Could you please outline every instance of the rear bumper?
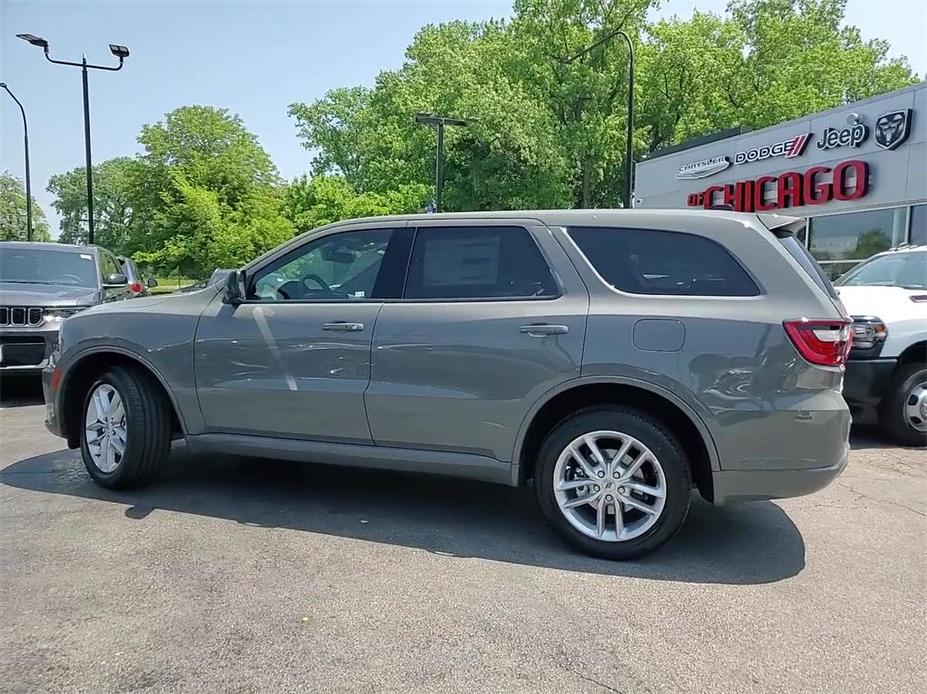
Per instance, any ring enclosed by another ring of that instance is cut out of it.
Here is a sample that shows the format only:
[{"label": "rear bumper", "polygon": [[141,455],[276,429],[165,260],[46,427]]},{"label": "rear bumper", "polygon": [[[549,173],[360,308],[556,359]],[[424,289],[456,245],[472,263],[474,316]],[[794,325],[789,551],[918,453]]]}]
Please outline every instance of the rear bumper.
[{"label": "rear bumper", "polygon": [[14,373],[37,374],[47,365],[49,356],[58,343],[59,325],[47,326],[28,328],[4,327],[0,329],[0,373],[7,374]]},{"label": "rear bumper", "polygon": [[897,365],[897,360],[893,358],[878,358],[880,359],[847,360],[843,394],[850,408],[856,423],[875,423],[878,418],[878,407],[887,391],[893,373]]},{"label": "rear bumper", "polygon": [[714,502],[719,503],[796,497],[816,492],[824,488],[843,472],[847,464],[849,452],[848,444],[837,461],[831,466],[786,470],[732,470],[713,473],[714,495]]}]

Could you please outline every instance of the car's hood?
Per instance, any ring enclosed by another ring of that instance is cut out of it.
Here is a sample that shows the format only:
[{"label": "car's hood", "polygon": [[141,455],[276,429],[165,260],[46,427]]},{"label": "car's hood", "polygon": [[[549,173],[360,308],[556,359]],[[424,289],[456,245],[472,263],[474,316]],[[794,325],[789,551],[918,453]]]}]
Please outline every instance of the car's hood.
[{"label": "car's hood", "polygon": [[838,286],[836,290],[848,313],[852,316],[875,316],[887,323],[918,318],[927,319],[927,302],[913,302],[910,297],[914,296],[927,295],[927,290],[915,290],[889,286]]},{"label": "car's hood", "polygon": [[29,284],[0,281],[0,305],[65,307],[96,304],[100,299],[99,290],[91,288],[51,284]]}]

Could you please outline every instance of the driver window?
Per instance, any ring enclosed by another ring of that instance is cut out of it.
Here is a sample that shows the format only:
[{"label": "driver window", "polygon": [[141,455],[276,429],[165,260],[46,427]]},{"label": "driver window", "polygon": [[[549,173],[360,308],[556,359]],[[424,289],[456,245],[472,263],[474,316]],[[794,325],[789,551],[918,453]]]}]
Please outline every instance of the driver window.
[{"label": "driver window", "polygon": [[393,231],[387,228],[338,233],[309,242],[256,273],[249,287],[248,299],[258,301],[363,301],[372,298],[377,277]]}]

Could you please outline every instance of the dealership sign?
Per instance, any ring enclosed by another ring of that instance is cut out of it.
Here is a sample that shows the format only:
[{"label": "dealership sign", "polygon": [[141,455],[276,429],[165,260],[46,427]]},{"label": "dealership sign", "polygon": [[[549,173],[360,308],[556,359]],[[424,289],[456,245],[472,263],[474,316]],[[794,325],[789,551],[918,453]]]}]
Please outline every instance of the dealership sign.
[{"label": "dealership sign", "polygon": [[833,200],[846,201],[859,199],[867,195],[869,180],[869,164],[860,160],[843,161],[834,167],[814,166],[803,172],[786,172],[775,176],[767,175],[723,185],[713,185],[700,192],[690,194],[687,198],[687,206],[709,209],[716,205],[725,205],[742,212],[768,212],[772,210],[824,204]]},{"label": "dealership sign", "polygon": [[676,179],[695,179],[707,177],[731,167],[731,163],[727,156],[716,156],[680,166],[675,173]]},{"label": "dealership sign", "polygon": [[816,144],[817,148],[823,150],[828,150],[846,146],[851,147],[859,147],[869,137],[869,128],[855,119],[843,129],[827,128]]},{"label": "dealership sign", "polygon": [[808,132],[796,136],[783,141],[750,149],[736,153],[734,161],[737,165],[765,160],[770,158],[782,156],[786,158],[793,158],[802,154],[812,134]]}]

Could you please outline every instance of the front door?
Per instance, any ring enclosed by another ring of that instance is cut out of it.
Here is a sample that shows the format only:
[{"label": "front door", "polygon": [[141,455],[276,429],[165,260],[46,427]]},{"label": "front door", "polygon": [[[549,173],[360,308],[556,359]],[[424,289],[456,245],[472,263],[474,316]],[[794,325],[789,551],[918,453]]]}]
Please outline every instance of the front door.
[{"label": "front door", "polygon": [[[545,226],[501,221],[460,222],[451,227],[433,223],[420,226],[416,231],[404,297],[384,304],[374,333],[372,376],[365,400],[374,441],[380,445],[444,450],[485,455],[504,461],[510,461],[516,436],[528,409],[549,389],[580,374],[589,295],[559,244]],[[560,271],[551,271],[551,260]]]},{"label": "front door", "polygon": [[362,397],[369,381],[371,340],[383,299],[400,291],[390,273],[387,257],[397,253],[405,257],[408,247],[399,248],[403,229],[363,228],[327,234],[282,252],[247,274],[247,301],[237,306],[226,304],[219,295],[202,315],[196,336],[195,355],[197,394],[208,431],[277,436],[358,443],[372,442]]}]

